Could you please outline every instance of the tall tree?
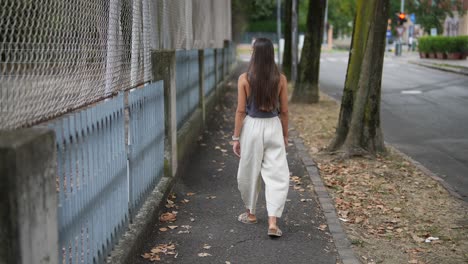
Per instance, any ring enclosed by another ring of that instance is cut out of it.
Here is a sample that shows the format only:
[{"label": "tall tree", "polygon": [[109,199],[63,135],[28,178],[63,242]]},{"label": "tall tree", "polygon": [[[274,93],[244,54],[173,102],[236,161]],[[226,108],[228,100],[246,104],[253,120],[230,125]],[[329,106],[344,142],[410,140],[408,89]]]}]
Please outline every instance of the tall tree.
[{"label": "tall tree", "polygon": [[329,150],[340,152],[346,157],[355,155],[372,154],[385,151],[380,119],[381,85],[387,21],[389,9],[389,0],[377,0],[373,1],[363,0],[357,0],[357,13],[354,21],[353,34],[345,84],[338,123],[334,139],[329,146]]},{"label": "tall tree", "polygon": [[282,70],[283,72],[287,77],[289,80],[291,76],[292,56],[291,44],[292,40],[292,33],[291,29],[292,23],[292,0],[285,0],[284,13],[285,14],[284,23],[285,27],[284,28],[284,47],[282,65]]},{"label": "tall tree", "polygon": [[242,34],[246,29],[248,25],[248,14],[249,0],[232,0],[231,2],[232,14],[232,32],[234,41],[238,43],[240,42]]},{"label": "tall tree", "polygon": [[293,94],[292,101],[302,103],[315,103],[319,101],[319,76],[320,62],[321,46],[323,37],[324,23],[324,17],[326,2],[326,0],[317,0],[309,2],[307,21],[307,29],[305,33],[304,43],[301,54],[301,59],[298,68],[298,76]]}]

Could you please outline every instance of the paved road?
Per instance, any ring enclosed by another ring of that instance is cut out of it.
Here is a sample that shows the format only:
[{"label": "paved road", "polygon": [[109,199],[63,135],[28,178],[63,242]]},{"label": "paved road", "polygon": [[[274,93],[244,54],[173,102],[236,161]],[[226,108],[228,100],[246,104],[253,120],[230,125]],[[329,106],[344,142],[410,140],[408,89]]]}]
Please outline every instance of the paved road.
[{"label": "paved road", "polygon": [[[397,58],[392,55],[387,55],[384,62],[381,113],[385,140],[391,143],[403,152],[419,162],[441,177],[448,183],[462,196],[464,200],[468,202],[468,76],[444,72],[406,63],[405,58]],[[348,53],[329,53],[322,55],[321,64],[320,82],[322,91],[337,99],[341,98],[346,73]]]}]

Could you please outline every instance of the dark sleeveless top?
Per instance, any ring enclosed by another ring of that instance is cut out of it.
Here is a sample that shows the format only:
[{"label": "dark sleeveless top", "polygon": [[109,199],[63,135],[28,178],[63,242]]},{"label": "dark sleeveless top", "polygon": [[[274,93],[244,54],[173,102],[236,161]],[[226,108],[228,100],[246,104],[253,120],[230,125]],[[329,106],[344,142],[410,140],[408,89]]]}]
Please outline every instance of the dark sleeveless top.
[{"label": "dark sleeveless top", "polygon": [[252,94],[247,100],[246,108],[246,112],[250,117],[261,118],[270,118],[275,117],[279,115],[279,111],[277,108],[272,111],[269,112],[263,111],[259,109],[258,108],[255,103],[254,97]]},{"label": "dark sleeveless top", "polygon": [[[260,118],[270,118],[275,117],[279,115],[279,109],[277,108],[270,112],[259,110],[255,103],[255,99],[252,93],[252,88],[251,91],[251,97],[250,95],[248,99],[247,97],[246,109],[246,113],[251,117]],[[248,79],[250,79],[250,75],[247,71],[247,75]]]}]

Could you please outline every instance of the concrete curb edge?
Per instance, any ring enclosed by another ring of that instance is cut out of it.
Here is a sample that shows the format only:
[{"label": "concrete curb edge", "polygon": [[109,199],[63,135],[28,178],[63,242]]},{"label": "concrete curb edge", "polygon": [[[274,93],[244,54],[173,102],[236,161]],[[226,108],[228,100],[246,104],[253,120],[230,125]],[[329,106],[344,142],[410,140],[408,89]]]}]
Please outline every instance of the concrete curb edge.
[{"label": "concrete curb edge", "polygon": [[[343,264],[357,264],[361,263],[356,256],[351,246],[351,244],[341,224],[339,219],[331,197],[328,192],[320,176],[318,168],[308,152],[308,148],[304,145],[304,141],[300,137],[297,131],[291,134],[294,144],[311,180],[321,208],[327,221],[329,231],[331,234],[339,256]],[[293,124],[291,127],[294,128]]]},{"label": "concrete curb edge", "polygon": [[451,186],[443,179],[436,174],[431,171],[423,165],[406,154],[399,150],[394,146],[391,144],[387,142],[385,142],[385,146],[393,151],[409,162],[424,173],[440,184],[447,190],[450,194],[451,195],[461,201],[464,205],[468,207],[468,202],[464,201],[460,194],[458,194],[452,186]]},{"label": "concrete curb edge", "polygon": [[425,67],[442,71],[454,73],[468,76],[468,69],[466,70],[459,69],[450,67],[437,66],[432,64],[423,63],[415,61],[408,61],[408,63]]}]

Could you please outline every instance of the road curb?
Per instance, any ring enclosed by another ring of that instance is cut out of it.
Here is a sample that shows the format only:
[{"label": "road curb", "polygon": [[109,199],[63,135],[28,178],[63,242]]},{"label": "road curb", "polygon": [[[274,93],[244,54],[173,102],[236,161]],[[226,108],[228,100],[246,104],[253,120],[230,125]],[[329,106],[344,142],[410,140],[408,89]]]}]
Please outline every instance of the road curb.
[{"label": "road curb", "polygon": [[464,69],[459,69],[451,67],[445,67],[436,65],[429,63],[423,63],[415,61],[411,61],[411,59],[408,63],[434,69],[447,72],[455,73],[468,76],[468,69],[462,68]]},{"label": "road curb", "polygon": [[454,188],[450,185],[443,179],[436,174],[431,171],[419,162],[415,160],[406,154],[399,150],[394,146],[391,144],[387,142],[385,142],[385,146],[393,151],[399,155],[404,159],[409,162],[424,173],[443,186],[450,194],[451,195],[461,201],[463,205],[468,207],[468,202],[464,200],[463,199],[460,194],[457,193]]},{"label": "road curb", "polygon": [[[459,194],[443,179],[431,171],[420,163],[401,151],[390,143],[386,141],[384,141],[385,147],[390,148],[400,155],[406,160],[412,164],[430,177],[439,183],[454,197],[461,201],[464,205],[468,207],[468,202],[464,200],[463,199],[460,194]],[[340,101],[336,99],[322,91],[325,94],[334,101],[339,104],[341,102]]]},{"label": "road curb", "polygon": [[[300,158],[305,167],[310,178],[321,208],[327,221],[329,231],[331,234],[339,256],[343,264],[359,264],[361,263],[356,256],[351,246],[351,244],[342,226],[332,200],[320,176],[318,168],[308,152],[308,148],[304,145],[304,141],[296,130],[295,133],[291,133],[292,139],[297,150]],[[291,128],[296,129],[291,124]]]}]

